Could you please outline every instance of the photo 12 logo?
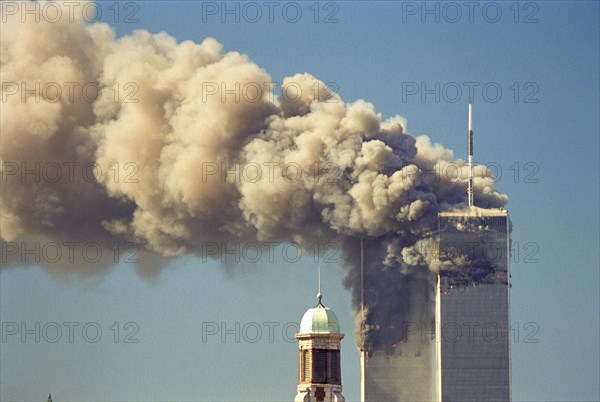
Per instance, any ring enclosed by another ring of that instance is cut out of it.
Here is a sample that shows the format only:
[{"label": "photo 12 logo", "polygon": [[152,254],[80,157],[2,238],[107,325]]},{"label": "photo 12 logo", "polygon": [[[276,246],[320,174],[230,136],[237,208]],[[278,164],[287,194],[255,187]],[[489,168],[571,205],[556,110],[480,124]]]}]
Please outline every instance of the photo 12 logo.
[{"label": "photo 12 logo", "polygon": [[402,23],[416,22],[421,23],[447,23],[451,24],[464,22],[469,23],[483,22],[490,24],[498,23],[504,19],[513,23],[534,24],[539,22],[539,2],[482,2],[474,1],[456,2],[422,1],[418,2],[412,1],[403,1],[401,7]]},{"label": "photo 12 logo", "polygon": [[540,88],[537,82],[532,81],[522,82],[513,82],[505,84],[494,81],[480,82],[471,81],[459,82],[455,81],[445,82],[404,81],[401,85],[402,103],[416,102],[425,103],[431,102],[434,103],[453,103],[469,101],[476,102],[496,103],[504,99],[510,102],[517,103],[540,103],[539,95]]},{"label": "photo 12 logo", "polygon": [[[504,245],[495,243],[475,241],[462,241],[445,243],[442,251],[446,254],[461,255],[473,259],[482,259],[489,262],[500,262],[507,261],[511,264],[535,264],[540,263],[541,257],[540,253],[541,247],[536,241],[527,241],[511,240],[508,255]],[[439,244],[429,244],[425,243],[417,245],[417,249],[420,254],[426,256],[433,258],[440,258],[440,248]]]},{"label": "photo 12 logo", "polygon": [[289,81],[284,84],[277,82],[226,82],[204,81],[201,86],[202,100],[203,103],[216,100],[222,103],[251,103],[268,101],[269,102],[277,102],[277,97],[276,92],[280,92],[280,97],[288,103],[293,103],[300,102],[302,98],[308,96],[318,102],[329,103],[335,103],[340,102],[339,98],[333,95],[339,92],[339,88],[337,82],[325,82],[324,86],[316,81],[312,86],[304,89],[299,83],[293,81]]},{"label": "photo 12 logo", "polygon": [[130,242],[123,244],[115,243],[109,246],[101,244],[97,242],[23,242],[8,242],[2,241],[0,244],[0,259],[3,264],[16,261],[25,264],[38,263],[51,264],[68,264],[80,266],[83,264],[95,264],[104,262],[137,264],[139,260],[137,256],[140,248],[138,244]]},{"label": "photo 12 logo", "polygon": [[304,254],[312,254],[314,263],[339,263],[341,260],[339,245],[334,242],[330,242],[323,244],[316,242],[305,248],[294,242],[287,243],[273,242],[204,242],[201,246],[201,261],[204,263],[210,260],[219,260],[224,263],[233,262],[238,263],[242,262],[255,264],[260,261],[272,263],[280,258],[287,263],[298,263],[302,258]]},{"label": "photo 12 logo", "polygon": [[201,20],[204,23],[210,22],[233,23],[275,23],[279,22],[292,23],[297,23],[303,20],[311,21],[314,23],[333,24],[338,22],[339,5],[335,2],[287,2],[271,1],[257,2],[253,1],[245,2],[235,1],[220,2],[202,1]]},{"label": "photo 12 logo", "polygon": [[296,322],[288,322],[284,323],[276,322],[260,322],[242,322],[229,323],[223,322],[202,322],[201,338],[203,343],[216,342],[225,343],[229,342],[238,343],[253,343],[264,342],[273,343],[279,339],[288,343],[292,343],[296,342],[295,334],[299,332],[301,326]]},{"label": "photo 12 logo", "polygon": [[72,183],[82,181],[89,183],[109,182],[120,183],[136,184],[140,182],[136,176],[139,170],[139,166],[133,162],[128,162],[122,163],[116,162],[104,169],[98,164],[93,162],[87,163],[82,163],[75,161],[63,161],[59,163],[54,161],[42,162],[24,162],[4,161],[0,163],[0,180],[2,184],[12,181],[16,181],[22,184],[35,183]]},{"label": "photo 12 logo", "polygon": [[110,99],[115,103],[139,103],[137,97],[139,90],[138,84],[134,82],[101,84],[97,82],[22,82],[6,81],[2,83],[2,103],[7,103],[15,100],[25,103],[32,100],[36,103],[44,102],[51,103],[68,103],[72,104],[82,100],[87,103],[94,103],[103,98]]},{"label": "photo 12 logo", "polygon": [[535,322],[530,321],[524,324],[517,322],[501,324],[494,321],[477,321],[459,322],[449,321],[447,322],[426,323],[420,322],[403,322],[401,330],[401,339],[404,343],[410,340],[428,343],[434,336],[436,342],[471,344],[480,344],[484,343],[493,344],[508,341],[514,343],[539,343],[537,336],[539,332],[539,325]]},{"label": "photo 12 logo", "polygon": [[[528,185],[534,185],[539,183],[540,179],[537,174],[540,172],[540,165],[533,161],[520,162],[518,161],[513,162],[508,166],[503,167],[500,163],[492,161],[487,162],[483,161],[474,161],[474,166],[478,169],[483,168],[486,173],[481,179],[486,183],[493,184],[504,180],[515,184],[520,183]],[[400,170],[402,180],[408,180],[412,181],[414,175],[418,174],[420,179],[425,183],[439,183],[445,181],[449,181],[455,183],[465,182],[466,178],[465,173],[466,166],[464,161],[448,161],[450,162],[439,163],[432,167],[425,163],[420,162],[408,164]]]},{"label": "photo 12 logo", "polygon": [[281,179],[289,183],[297,183],[310,177],[315,183],[335,183],[342,179],[342,170],[339,165],[329,162],[324,163],[316,162],[304,167],[299,163],[291,161],[285,163],[279,162],[274,162],[264,161],[260,163],[256,162],[251,162],[230,164],[213,162],[202,162],[200,173],[202,183],[219,181],[223,183],[255,183],[265,181],[271,183],[275,183]]},{"label": "photo 12 logo", "polygon": [[56,23],[62,20],[72,23],[79,20],[83,20],[87,23],[95,23],[101,20],[108,23],[139,23],[138,17],[140,8],[138,2],[128,1],[88,1],[1,1],[1,7],[2,23],[6,23],[9,17],[13,18],[18,17],[21,23],[25,23],[29,21],[52,23]]},{"label": "photo 12 logo", "polygon": [[124,323],[114,322],[104,326],[97,322],[91,321],[85,322],[73,321],[57,322],[53,321],[49,322],[37,322],[28,323],[24,321],[19,323],[12,321],[3,321],[1,325],[1,339],[2,343],[20,342],[25,343],[31,342],[38,343],[42,342],[49,343],[74,343],[82,341],[86,343],[97,343],[103,340],[113,343],[139,343],[137,336],[140,328],[136,322],[130,321]]}]

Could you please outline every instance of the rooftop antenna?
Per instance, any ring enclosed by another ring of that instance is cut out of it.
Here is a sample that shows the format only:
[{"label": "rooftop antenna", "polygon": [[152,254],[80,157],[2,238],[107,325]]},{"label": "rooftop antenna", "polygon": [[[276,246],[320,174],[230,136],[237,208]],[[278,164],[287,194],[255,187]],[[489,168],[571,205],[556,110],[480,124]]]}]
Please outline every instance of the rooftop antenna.
[{"label": "rooftop antenna", "polygon": [[468,190],[467,188],[468,196],[468,206],[471,207],[473,206],[473,164],[472,160],[473,154],[473,140],[472,117],[472,104],[473,103],[469,102],[468,111],[468,169],[469,173],[468,182]]},{"label": "rooftop antenna", "polygon": [[361,331],[363,339],[362,347],[364,350],[364,325],[365,321],[364,306],[364,240],[361,236],[360,243],[360,258],[361,280]]}]

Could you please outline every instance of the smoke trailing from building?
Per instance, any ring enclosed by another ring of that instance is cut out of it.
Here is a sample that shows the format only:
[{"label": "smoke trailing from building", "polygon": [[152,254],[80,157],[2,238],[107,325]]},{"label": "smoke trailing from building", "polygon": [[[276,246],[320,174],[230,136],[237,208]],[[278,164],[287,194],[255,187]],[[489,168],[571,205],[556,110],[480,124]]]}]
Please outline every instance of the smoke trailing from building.
[{"label": "smoke trailing from building", "polygon": [[[0,157],[2,162],[1,231],[4,252],[8,243],[34,247],[35,242],[93,242],[107,248],[133,243],[140,248],[138,270],[142,276],[154,276],[167,258],[188,254],[203,254],[202,244],[253,241],[295,242],[307,249],[317,241],[322,246],[334,241],[341,248],[348,271],[345,284],[350,290],[360,320],[360,293],[359,238],[367,239],[365,294],[368,299],[365,328],[373,343],[390,343],[380,324],[419,306],[408,306],[402,295],[411,291],[411,281],[439,268],[434,250],[437,212],[465,207],[467,167],[461,160],[454,160],[452,152],[424,136],[416,137],[407,134],[405,120],[398,116],[383,120],[370,103],[360,100],[348,104],[309,73],[287,76],[274,91],[271,77],[247,57],[236,52],[223,53],[219,42],[209,37],[201,43],[178,42],[166,33],[152,34],[142,30],[117,39],[111,28],[103,23],[88,24],[81,20],[68,21],[66,11],[61,20],[53,23],[8,15],[1,40],[2,129]],[[508,198],[494,190],[491,175],[483,166],[475,167],[475,203],[482,207],[501,207]],[[102,273],[115,264],[110,253],[95,265],[79,261],[39,262],[52,273],[88,275]],[[3,268],[23,264],[19,254],[4,253]],[[63,177],[54,181],[47,179],[55,173],[42,168],[60,165]],[[102,96],[90,102],[95,87],[82,88],[91,82],[102,88]],[[240,94],[222,97],[221,88],[240,88]],[[83,167],[93,165],[97,180],[90,180]],[[23,169],[35,170],[36,162],[40,167],[39,173],[22,176]],[[63,93],[59,95],[50,83],[58,83]]]}]

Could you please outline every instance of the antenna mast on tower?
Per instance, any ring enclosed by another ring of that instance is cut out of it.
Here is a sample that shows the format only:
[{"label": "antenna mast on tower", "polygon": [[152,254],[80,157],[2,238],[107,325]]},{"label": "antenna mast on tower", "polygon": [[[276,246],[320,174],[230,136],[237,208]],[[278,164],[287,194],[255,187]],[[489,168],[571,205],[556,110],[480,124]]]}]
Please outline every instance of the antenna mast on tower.
[{"label": "antenna mast on tower", "polygon": [[364,240],[361,236],[360,243],[360,258],[361,280],[361,290],[360,294],[361,302],[361,337],[362,335],[361,347],[364,351],[364,326],[365,322],[364,301]]},{"label": "antenna mast on tower", "polygon": [[473,140],[472,117],[472,105],[473,104],[469,103],[468,112],[468,175],[469,173],[468,182],[468,190],[467,188],[468,196],[468,206],[471,207],[473,206],[473,195],[474,191],[473,186],[473,164],[472,160],[473,154]]}]

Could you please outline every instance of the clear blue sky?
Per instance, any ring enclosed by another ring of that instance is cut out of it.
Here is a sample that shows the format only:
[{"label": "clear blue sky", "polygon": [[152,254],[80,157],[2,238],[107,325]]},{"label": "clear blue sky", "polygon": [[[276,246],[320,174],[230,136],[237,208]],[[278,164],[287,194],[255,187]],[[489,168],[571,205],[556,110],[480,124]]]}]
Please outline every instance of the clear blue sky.
[{"label": "clear blue sky", "polygon": [[[304,14],[293,24],[293,8],[282,14],[284,2],[275,10],[271,23],[264,2],[257,2],[263,16],[254,24],[255,10],[240,6],[240,23],[230,14],[222,23],[218,1],[216,15],[203,14],[202,2],[152,2],[124,9],[115,22],[113,2],[103,2],[103,20],[111,24],[120,36],[139,28],[154,32],[165,31],[182,41],[213,37],[224,45],[224,50],[245,53],[277,81],[296,73],[309,72],[325,82],[331,82],[345,101],[368,100],[385,118],[398,113],[408,120],[408,131],[414,135],[424,134],[465,157],[467,82],[475,82],[476,160],[501,167],[497,188],[510,196],[508,208],[514,227],[511,302],[511,320],[515,329],[512,350],[514,400],[600,400],[599,301],[599,2],[494,3],[502,10],[496,23],[496,9],[481,2],[469,22],[468,8],[458,1],[463,15],[439,2],[440,21],[421,11],[422,2],[360,2],[298,3]],[[315,263],[307,257],[294,264],[283,259],[279,249],[274,262],[247,263],[225,269],[217,263],[190,257],[178,258],[152,282],[139,278],[130,264],[119,264],[106,275],[90,279],[53,277],[40,268],[19,268],[1,271],[1,321],[27,324],[76,322],[73,342],[69,342],[64,324],[62,338],[54,343],[10,336],[0,344],[0,400],[42,401],[50,390],[57,401],[192,400],[293,400],[297,387],[297,344],[292,341],[294,329],[288,325],[288,337],[281,333],[288,323],[298,322],[307,308],[315,304]],[[349,293],[343,288],[343,263],[322,264],[324,303],[338,313],[344,334],[342,360],[344,394],[349,402],[359,398],[359,362],[353,332]],[[234,331],[239,322],[240,343],[229,333],[223,343],[219,334],[203,337],[203,332],[224,326]],[[415,85],[433,89],[439,83],[439,98],[406,92]],[[101,340],[92,344],[95,328],[88,325],[88,341],[82,335],[82,326],[92,322],[103,330]],[[123,23],[123,18],[132,11],[138,23]],[[134,332],[138,343],[123,343],[125,336]],[[457,86],[464,91],[458,100],[455,90]],[[494,103],[496,87],[503,91]],[[262,337],[256,338],[256,327],[262,329]],[[335,22],[323,23],[329,14]]]}]

